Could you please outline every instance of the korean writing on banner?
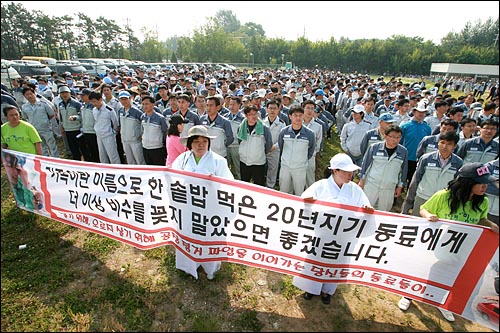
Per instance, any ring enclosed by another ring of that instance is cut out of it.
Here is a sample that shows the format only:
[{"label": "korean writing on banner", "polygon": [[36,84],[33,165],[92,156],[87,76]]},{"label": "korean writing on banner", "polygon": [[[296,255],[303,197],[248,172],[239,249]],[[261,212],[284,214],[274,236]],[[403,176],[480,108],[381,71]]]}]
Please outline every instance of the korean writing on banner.
[{"label": "korean writing on banner", "polygon": [[431,223],[423,219],[385,212],[366,214],[358,207],[315,201],[305,201],[299,197],[243,182],[183,172],[162,167],[95,164],[55,159],[25,154],[27,161],[24,167],[32,170],[34,181],[44,194],[44,208],[33,212],[121,241],[143,250],[171,244],[195,261],[224,260],[306,278],[320,282],[353,283],[379,288],[464,314],[471,307],[470,298],[498,249],[498,237],[484,228],[452,221]]}]

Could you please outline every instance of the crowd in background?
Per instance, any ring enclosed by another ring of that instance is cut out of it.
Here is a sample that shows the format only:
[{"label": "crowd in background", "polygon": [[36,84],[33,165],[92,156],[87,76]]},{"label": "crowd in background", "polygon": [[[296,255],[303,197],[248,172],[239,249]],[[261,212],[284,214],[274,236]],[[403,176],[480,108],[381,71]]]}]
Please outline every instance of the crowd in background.
[{"label": "crowd in background", "polygon": [[[187,135],[192,126],[203,125],[214,138],[209,149],[226,158],[235,178],[298,195],[317,180],[317,163],[327,140],[339,140],[342,149],[360,168],[359,181],[371,199],[372,204],[376,209],[390,210],[395,199],[409,188],[418,163],[427,154],[438,151],[440,135],[453,130],[459,138],[453,153],[464,162],[489,162],[498,159],[498,83],[489,82],[489,95],[483,99],[487,86],[485,82],[465,95],[454,99],[447,88],[462,89],[462,83],[471,81],[453,77],[431,87],[422,79],[404,84],[401,79],[372,78],[364,74],[314,70],[217,70],[193,68],[186,66],[162,70],[141,68],[108,71],[107,75],[74,77],[69,72],[59,76],[54,71],[51,77],[12,79],[12,89],[2,89],[2,109],[9,104],[17,105],[22,118],[33,125],[41,136],[43,155],[70,158],[89,162],[168,165],[187,148],[172,143]],[[63,140],[64,152],[58,150],[57,140]],[[403,213],[414,210],[406,203]],[[386,177],[381,169],[395,176]],[[2,124],[6,121],[2,112]]]}]

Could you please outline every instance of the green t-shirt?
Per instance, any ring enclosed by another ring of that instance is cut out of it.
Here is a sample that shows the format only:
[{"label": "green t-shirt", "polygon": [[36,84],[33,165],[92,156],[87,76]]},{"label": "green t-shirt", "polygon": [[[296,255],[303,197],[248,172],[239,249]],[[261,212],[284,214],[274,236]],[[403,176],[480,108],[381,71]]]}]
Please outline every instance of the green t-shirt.
[{"label": "green t-shirt", "polygon": [[35,143],[42,141],[37,131],[31,124],[21,120],[19,125],[15,127],[12,127],[7,123],[2,124],[1,129],[1,144],[8,144],[8,149],[21,152],[33,154],[37,154],[35,146]]},{"label": "green t-shirt", "polygon": [[438,218],[459,221],[472,224],[477,224],[482,219],[487,217],[489,206],[489,202],[486,196],[479,207],[479,211],[472,210],[471,201],[466,202],[465,208],[460,205],[457,211],[453,214],[450,213],[449,198],[449,191],[445,189],[435,193],[419,208],[429,210],[429,212],[438,216]]}]

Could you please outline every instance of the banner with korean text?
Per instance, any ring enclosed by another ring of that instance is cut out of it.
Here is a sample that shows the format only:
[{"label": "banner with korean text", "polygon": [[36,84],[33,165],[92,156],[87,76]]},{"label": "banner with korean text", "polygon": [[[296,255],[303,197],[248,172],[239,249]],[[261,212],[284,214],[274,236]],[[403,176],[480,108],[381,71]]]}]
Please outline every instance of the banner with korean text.
[{"label": "banner with korean text", "polygon": [[[82,162],[25,154],[4,149],[1,157],[19,207],[61,222],[108,237],[144,250],[171,244],[195,261],[223,260],[314,280],[314,281],[359,284],[391,292],[446,309],[498,331],[498,302],[486,300],[499,295],[493,283],[498,277],[498,235],[487,228],[451,221],[430,222],[421,218],[379,211],[366,215],[361,208],[318,201],[305,201],[299,197],[247,183],[154,166],[114,165]],[[485,308],[497,307],[497,319],[487,316]]]}]

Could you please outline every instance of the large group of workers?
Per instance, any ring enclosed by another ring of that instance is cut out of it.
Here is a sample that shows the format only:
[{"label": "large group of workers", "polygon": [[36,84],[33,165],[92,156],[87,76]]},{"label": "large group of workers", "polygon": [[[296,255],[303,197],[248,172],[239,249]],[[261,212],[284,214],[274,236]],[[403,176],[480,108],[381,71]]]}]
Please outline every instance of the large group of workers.
[{"label": "large group of workers", "polygon": [[[73,77],[70,72],[59,76],[13,79],[10,88],[2,85],[2,147],[34,154],[100,163],[148,165],[165,165],[172,168],[245,181],[309,199],[317,199],[363,207],[368,213],[374,210],[393,211],[396,199],[405,195],[400,213],[426,217],[430,222],[442,218],[487,226],[498,232],[499,210],[498,190],[499,158],[498,118],[499,114],[498,82],[488,82],[490,95],[483,99],[486,83],[462,96],[455,98],[439,83],[429,88],[423,79],[404,84],[401,79],[372,78],[368,75],[321,70],[216,70],[191,68],[186,65],[166,70],[114,70],[101,77]],[[305,291],[305,300],[319,294],[323,303],[329,304],[336,284],[323,284],[296,277],[293,284]],[[318,164],[325,142],[337,139],[343,152],[332,157],[323,179],[319,179]],[[197,278],[199,265],[177,250],[177,267]],[[220,262],[201,263],[210,281],[221,267]],[[403,310],[408,309],[412,300],[403,297],[398,306]],[[446,320],[455,320],[450,312],[442,310]],[[445,82],[451,87],[463,81],[455,78],[455,82]]]}]

